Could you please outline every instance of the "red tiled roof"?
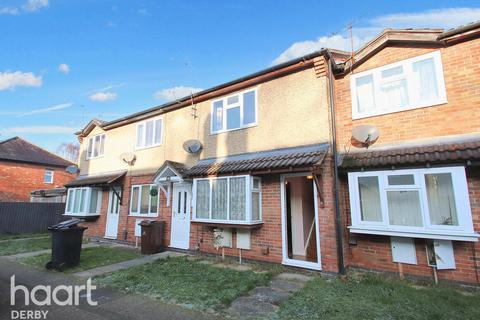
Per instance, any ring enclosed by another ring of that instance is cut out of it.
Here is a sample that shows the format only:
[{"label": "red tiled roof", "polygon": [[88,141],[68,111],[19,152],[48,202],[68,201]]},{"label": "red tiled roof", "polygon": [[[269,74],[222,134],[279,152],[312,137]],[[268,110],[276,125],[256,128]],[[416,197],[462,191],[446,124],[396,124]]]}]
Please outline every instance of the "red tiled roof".
[{"label": "red tiled roof", "polygon": [[0,142],[0,160],[16,161],[46,165],[63,167],[67,167],[74,164],[62,158],[18,137],[15,137],[10,139]]},{"label": "red tiled roof", "polygon": [[384,150],[369,150],[363,152],[344,154],[341,165],[342,168],[380,167],[396,165],[410,165],[430,163],[441,163],[464,162],[470,160],[480,160],[480,140],[476,141],[470,141],[458,143],[442,144],[436,144],[420,146],[399,148],[395,148]]}]

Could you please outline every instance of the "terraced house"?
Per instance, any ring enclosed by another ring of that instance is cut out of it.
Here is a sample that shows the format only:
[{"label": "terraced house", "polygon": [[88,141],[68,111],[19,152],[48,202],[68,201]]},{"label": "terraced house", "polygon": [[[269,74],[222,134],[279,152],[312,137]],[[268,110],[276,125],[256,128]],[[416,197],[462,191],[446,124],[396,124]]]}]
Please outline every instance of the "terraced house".
[{"label": "terraced house", "polygon": [[[81,142],[80,177],[69,184],[66,215],[85,218],[89,235],[134,243],[140,235],[138,223],[143,220],[165,221],[164,244],[171,248],[214,253],[229,255],[336,273],[351,268],[376,270],[478,284],[478,233],[480,226],[478,163],[480,156],[478,133],[480,122],[479,24],[474,24],[453,30],[387,30],[354,54],[325,49],[163,105],[108,122],[93,120],[77,134]],[[372,140],[359,141],[357,132],[370,131]]]}]

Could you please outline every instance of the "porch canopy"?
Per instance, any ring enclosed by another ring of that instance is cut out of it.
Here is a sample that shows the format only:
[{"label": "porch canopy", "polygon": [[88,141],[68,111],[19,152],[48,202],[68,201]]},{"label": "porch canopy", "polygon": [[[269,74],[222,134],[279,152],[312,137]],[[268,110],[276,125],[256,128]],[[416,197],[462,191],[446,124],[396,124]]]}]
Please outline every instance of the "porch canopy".
[{"label": "porch canopy", "polygon": [[304,170],[314,170],[321,165],[328,151],[328,143],[319,144],[280,149],[242,154],[221,158],[213,158],[201,160],[194,166],[187,171],[186,175],[191,178],[213,175],[244,174],[262,174],[288,172]]},{"label": "porch canopy", "polygon": [[80,176],[65,185],[66,188],[82,187],[86,186],[95,187],[109,187],[111,186],[120,180],[126,175],[127,171],[123,170],[124,171],[119,171],[112,173],[97,175]]},{"label": "porch canopy", "polygon": [[384,168],[416,166],[421,165],[460,164],[471,166],[476,166],[480,165],[480,137],[472,138],[461,137],[463,138],[449,139],[445,137],[442,141],[390,146],[384,146],[342,155],[340,168],[347,171],[364,168]]}]

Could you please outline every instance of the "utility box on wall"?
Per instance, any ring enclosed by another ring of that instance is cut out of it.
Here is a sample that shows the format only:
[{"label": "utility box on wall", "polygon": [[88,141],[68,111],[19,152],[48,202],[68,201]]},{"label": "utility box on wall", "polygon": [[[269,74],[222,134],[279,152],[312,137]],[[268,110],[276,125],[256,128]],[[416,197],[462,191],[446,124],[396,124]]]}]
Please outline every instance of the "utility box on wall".
[{"label": "utility box on wall", "polygon": [[240,249],[250,250],[251,248],[251,232],[252,231],[248,230],[237,229],[237,234],[236,232],[237,237],[236,240],[237,244],[237,248]]}]

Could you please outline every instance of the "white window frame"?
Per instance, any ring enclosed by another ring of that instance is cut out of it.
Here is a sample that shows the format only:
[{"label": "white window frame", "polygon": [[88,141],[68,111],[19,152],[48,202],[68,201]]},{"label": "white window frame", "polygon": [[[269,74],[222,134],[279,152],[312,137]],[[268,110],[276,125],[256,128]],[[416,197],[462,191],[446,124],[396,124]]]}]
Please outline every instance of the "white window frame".
[{"label": "white window frame", "polygon": [[[161,146],[163,142],[163,140],[164,122],[163,117],[154,117],[156,118],[151,118],[140,122],[136,124],[135,129],[135,150],[139,150],[151,148]],[[147,122],[153,122],[152,139],[152,145],[146,146],[146,126]],[[156,126],[157,120],[160,120],[161,128],[160,133],[160,137],[159,142],[156,143],[155,140]],[[142,145],[138,145],[138,130],[139,126],[143,126],[142,129]]]},{"label": "white window frame", "polygon": [[[44,176],[44,183],[47,184],[53,184],[54,182],[54,170],[49,169],[45,169]],[[50,179],[49,181],[46,181],[47,175],[47,173],[49,173]]]},{"label": "white window frame", "polygon": [[[433,52],[397,62],[351,75],[350,80],[352,111],[352,119],[358,119],[392,113],[438,105],[448,103],[447,99],[443,68],[440,51],[438,50]],[[380,90],[382,81],[381,76],[382,71],[400,66],[403,68],[404,74],[398,78],[406,77],[407,81],[407,89],[409,100],[408,106],[402,107],[390,108],[386,107],[380,107],[385,103],[381,96]],[[413,63],[428,59],[433,58],[438,89],[439,98],[428,101],[420,102],[415,101],[415,87],[413,83],[413,72],[412,67]],[[356,81],[357,79],[371,74],[373,78],[374,98],[376,107],[375,110],[368,112],[358,112]]]},{"label": "white window frame", "polygon": [[[251,127],[257,126],[258,122],[258,88],[251,88],[246,90],[240,91],[218,99],[212,100],[211,105],[211,114],[210,118],[211,126],[211,134],[217,134],[232,131],[239,130]],[[254,91],[255,95],[255,123],[245,124],[243,123],[244,111],[243,94]],[[240,107],[240,127],[237,128],[227,129],[227,109],[235,108],[236,107]],[[214,104],[219,101],[222,101],[222,128],[219,130],[214,130],[214,120],[215,122],[214,113]],[[228,105],[227,102],[228,99],[233,97],[238,96],[239,102],[232,105]]]},{"label": "white window frame", "polygon": [[[87,141],[86,160],[94,159],[96,158],[100,158],[104,156],[105,152],[106,135],[107,134],[104,133],[96,135],[89,137]],[[100,137],[98,143],[100,144],[99,148],[99,154],[96,156],[94,156],[95,144],[95,139],[96,137]],[[102,143],[102,138],[103,140],[103,151],[100,147]],[[90,146],[92,147],[91,150],[91,155],[89,155],[90,151]],[[101,154],[100,151],[102,151],[103,152]]]},{"label": "white window frame", "polygon": [[[235,176],[216,177],[206,178],[198,178],[193,180],[192,205],[192,221],[196,222],[213,223],[236,225],[248,225],[257,224],[262,222],[262,193],[261,180],[259,177],[247,175],[237,175]],[[230,178],[245,178],[246,180],[245,186],[246,198],[245,202],[246,210],[246,220],[230,220]],[[226,179],[227,181],[227,219],[212,219],[212,181]],[[209,181],[209,189],[210,193],[209,200],[209,218],[196,218],[197,185],[198,181]],[[252,220],[252,208],[251,204],[252,198],[252,192],[259,192],[259,202],[260,208],[258,220]],[[259,190],[253,190],[253,180],[255,179],[259,181]]]},{"label": "white window frame", "polygon": [[[83,187],[76,188],[69,188],[67,191],[67,197],[65,209],[65,215],[78,216],[96,216],[100,215],[101,206],[102,202],[103,191],[101,188]],[[75,192],[81,192],[82,190],[86,190],[85,197],[84,210],[76,212],[73,210],[75,207]],[[90,212],[90,206],[92,195],[94,190],[98,190],[97,206],[95,212]],[[72,201],[71,210],[69,210],[69,204],[70,198]]]},{"label": "white window frame", "polygon": [[[159,212],[160,198],[160,188],[155,184],[137,184],[131,186],[130,192],[129,215],[129,216],[140,217],[158,217]],[[141,201],[141,190],[143,186],[150,186],[150,192],[152,189],[152,187],[157,187],[157,193],[158,191],[157,200],[157,211],[155,212],[151,212],[151,196],[149,192],[148,209],[148,213],[140,213]],[[132,211],[133,195],[133,190],[135,187],[139,188],[138,198],[137,203],[137,211]]]},{"label": "white window frame", "polygon": [[[353,172],[348,173],[348,177],[351,217],[351,225],[349,228],[352,233],[360,233],[435,239],[469,241],[477,241],[479,235],[474,232],[466,176],[464,167],[459,166],[455,167],[445,167],[418,169],[410,169],[379,171]],[[455,198],[458,226],[440,225],[435,225],[431,224],[425,182],[425,174],[434,174],[436,173],[450,173],[452,177],[452,181]],[[387,198],[387,191],[397,191],[399,190],[416,190],[419,192],[423,226],[421,227],[390,225],[389,222]],[[361,221],[361,212],[358,183],[358,177],[370,177],[372,176],[378,177],[380,196],[380,201],[382,212],[382,222]],[[395,175],[405,175],[403,174],[414,175],[415,185],[388,185],[388,176]]]}]

